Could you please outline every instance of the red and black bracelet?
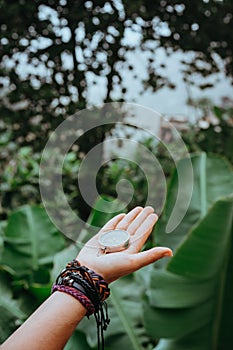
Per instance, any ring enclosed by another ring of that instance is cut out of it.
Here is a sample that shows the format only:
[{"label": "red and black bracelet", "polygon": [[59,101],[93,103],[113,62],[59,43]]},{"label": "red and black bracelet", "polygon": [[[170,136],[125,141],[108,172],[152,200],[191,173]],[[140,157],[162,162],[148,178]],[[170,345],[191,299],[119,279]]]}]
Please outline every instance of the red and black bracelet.
[{"label": "red and black bracelet", "polygon": [[78,261],[74,259],[66,265],[66,267],[58,276],[55,283],[52,288],[52,293],[56,291],[67,293],[75,298],[85,307],[87,311],[86,316],[88,317],[92,314],[94,314],[96,321],[97,325],[98,345],[98,349],[104,349],[104,343],[103,330],[106,330],[108,325],[110,321],[107,310],[107,305],[105,301],[110,295],[110,290],[106,282],[103,277],[86,267],[81,265]]},{"label": "red and black bracelet", "polygon": [[77,289],[76,288],[64,285],[58,285],[54,284],[52,289],[52,293],[56,291],[63,292],[72,296],[78,300],[86,309],[87,311],[86,316],[88,316],[92,315],[95,311],[95,310],[94,306],[85,294]]}]

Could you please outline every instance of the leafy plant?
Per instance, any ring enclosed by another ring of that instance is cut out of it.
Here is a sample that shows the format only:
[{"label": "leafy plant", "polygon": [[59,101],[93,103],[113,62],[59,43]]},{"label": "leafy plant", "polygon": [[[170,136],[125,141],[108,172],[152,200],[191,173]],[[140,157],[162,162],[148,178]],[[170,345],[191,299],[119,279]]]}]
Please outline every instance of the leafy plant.
[{"label": "leafy plant", "polygon": [[[132,185],[133,189],[133,195],[128,207],[131,208],[135,207],[137,205],[144,205],[145,200],[147,196],[148,187],[147,180],[145,175],[136,161],[135,162],[124,159],[115,159],[108,164],[105,168],[103,172],[102,181],[98,183],[99,193],[103,193],[113,197],[117,197],[117,184],[123,179]],[[121,190],[121,196],[124,192],[124,198],[127,203],[131,195],[132,188],[125,186],[124,190]]]},{"label": "leafy plant", "polygon": [[3,245],[0,254],[0,269],[1,289],[0,306],[1,310],[0,317],[0,321],[2,326],[0,334],[0,341],[2,341],[22,323],[25,319],[49,294],[51,289],[50,274],[50,270],[53,264],[54,255],[66,246],[65,240],[50,221],[44,209],[40,207],[27,205],[19,208],[11,213],[7,222],[2,225],[2,236]]},{"label": "leafy plant", "polygon": [[[49,264],[52,264],[55,253],[61,250],[65,245],[64,239],[49,219],[44,209],[37,207],[24,206],[15,211],[10,214],[4,234],[4,248],[1,259],[1,263],[11,267],[18,279],[23,278],[37,282],[38,281],[33,277],[37,275],[37,279],[43,278],[46,270]],[[42,272],[38,277],[38,271]]]},{"label": "leafy plant", "polygon": [[[171,234],[165,234],[165,227],[175,202],[178,186],[178,179],[176,171],[171,179],[163,215],[157,225],[153,235],[153,243],[157,245],[167,245],[173,248],[175,254],[171,260],[163,259],[155,264],[116,282],[111,285],[112,296],[109,301],[111,323],[105,335],[106,341],[106,349],[127,349],[131,350],[153,349],[159,340],[156,350],[225,350],[232,342],[231,326],[232,322],[232,287],[233,283],[231,269],[233,261],[232,236],[232,223],[233,201],[229,195],[232,189],[233,181],[232,170],[227,161],[215,156],[207,156],[203,153],[192,157],[194,176],[194,187],[192,199],[185,217],[177,228]],[[22,323],[25,319],[50,293],[52,283],[64,264],[76,255],[79,249],[76,245],[68,243],[49,220],[44,210],[37,206],[24,206],[12,212],[8,220],[0,224],[0,276],[2,293],[0,297],[0,341],[2,341]],[[80,349],[96,349],[96,326],[94,320],[84,319],[66,345],[66,350],[72,350],[79,344]],[[103,214],[106,202],[99,200],[88,219],[88,225],[101,226],[114,214]],[[84,242],[94,233],[87,228],[81,232],[79,238]],[[120,204],[115,201],[115,211],[118,211]],[[181,160],[184,172],[186,160]]]},{"label": "leafy plant", "polygon": [[225,98],[220,106],[214,105],[212,101],[203,99],[195,101],[190,101],[190,104],[195,107],[196,110],[199,110],[200,117],[194,125],[190,124],[188,129],[182,132],[182,137],[186,144],[190,152],[198,152],[202,151],[207,152],[211,152],[226,157],[233,165],[233,155],[232,151],[233,147],[233,100]]},{"label": "leafy plant", "polygon": [[178,180],[176,172],[171,180],[167,201],[163,217],[159,222],[155,231],[156,243],[160,245],[170,245],[174,250],[175,254],[173,258],[167,262],[163,260],[152,270],[149,281],[149,288],[147,293],[148,299],[144,306],[144,319],[146,329],[151,336],[161,339],[156,349],[161,350],[180,350],[184,349],[199,350],[220,350],[228,348],[233,341],[231,332],[232,320],[232,279],[231,266],[233,257],[232,232],[233,198],[228,196],[231,192],[233,187],[233,176],[232,171],[227,162],[222,159],[201,154],[192,158],[194,173],[194,188],[191,203],[185,217],[179,226],[170,234],[164,235],[164,229],[168,218],[175,202],[178,185]]},{"label": "leafy plant", "polygon": [[0,319],[1,323],[0,332],[0,342],[8,337],[12,331],[16,328],[16,326],[21,324],[26,317],[26,315],[21,308],[19,301],[13,298],[12,290],[9,284],[9,281],[4,273],[0,270],[0,282],[1,286],[0,303]]},{"label": "leafy plant", "polygon": [[8,211],[21,205],[24,203],[32,204],[39,203],[40,199],[38,185],[39,167],[40,157],[38,153],[33,153],[33,152],[31,147],[22,147],[18,149],[15,143],[6,141],[5,145],[0,142],[0,163],[1,179],[0,190],[2,195],[1,202],[0,217],[7,217]]},{"label": "leafy plant", "polygon": [[[16,144],[12,142],[2,144],[0,143],[0,167],[1,177],[0,190],[2,195],[0,211],[0,217],[7,217],[9,211],[18,207],[24,203],[31,204],[40,204],[41,200],[39,188],[39,170],[41,158],[41,154],[33,151],[32,147],[28,146],[22,147],[18,149]],[[79,194],[78,191],[78,187],[75,183],[80,162],[75,151],[69,151],[64,159],[63,170],[63,182],[65,190],[70,201]]]}]

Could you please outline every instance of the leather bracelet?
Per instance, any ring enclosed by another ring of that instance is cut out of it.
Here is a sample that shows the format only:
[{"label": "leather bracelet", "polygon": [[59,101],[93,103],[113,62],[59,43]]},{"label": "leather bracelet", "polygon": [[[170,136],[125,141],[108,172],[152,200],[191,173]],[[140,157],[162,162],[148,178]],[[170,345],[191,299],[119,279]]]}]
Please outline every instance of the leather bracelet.
[{"label": "leather bracelet", "polygon": [[77,299],[87,310],[86,316],[88,317],[92,314],[94,314],[97,326],[98,348],[104,350],[104,340],[103,331],[107,329],[110,319],[108,318],[107,305],[105,301],[110,294],[110,290],[106,282],[103,277],[86,267],[81,265],[77,260],[73,260],[67,264],[65,269],[61,271],[56,280],[55,284],[53,285],[52,292],[58,291],[66,293],[71,295]]}]

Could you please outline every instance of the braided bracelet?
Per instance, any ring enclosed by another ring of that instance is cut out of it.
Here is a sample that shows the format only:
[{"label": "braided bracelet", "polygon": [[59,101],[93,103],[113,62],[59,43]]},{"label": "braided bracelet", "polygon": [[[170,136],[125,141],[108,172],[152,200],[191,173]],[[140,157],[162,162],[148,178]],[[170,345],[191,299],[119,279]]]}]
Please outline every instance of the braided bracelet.
[{"label": "braided bracelet", "polygon": [[52,293],[56,291],[64,292],[74,297],[85,307],[87,311],[86,315],[89,319],[90,314],[94,314],[97,325],[98,348],[99,350],[102,342],[102,349],[104,349],[104,343],[103,330],[106,330],[108,325],[110,321],[108,317],[106,300],[110,294],[110,290],[104,278],[86,267],[81,265],[77,260],[73,260],[67,264],[65,269],[61,271],[57,278],[55,283],[52,289]]},{"label": "braided bracelet", "polygon": [[86,295],[75,288],[69,287],[70,286],[58,285],[54,284],[52,289],[52,293],[56,291],[58,291],[63,292],[72,296],[78,300],[86,309],[87,311],[86,316],[88,316],[88,317],[94,313],[95,311],[94,305],[91,302]]}]

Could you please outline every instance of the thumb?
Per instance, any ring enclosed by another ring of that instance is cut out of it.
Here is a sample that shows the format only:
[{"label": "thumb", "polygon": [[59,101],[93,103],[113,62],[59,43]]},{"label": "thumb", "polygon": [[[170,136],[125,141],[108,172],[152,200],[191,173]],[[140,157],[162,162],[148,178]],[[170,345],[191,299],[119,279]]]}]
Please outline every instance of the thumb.
[{"label": "thumb", "polygon": [[135,270],[137,270],[158,260],[164,257],[169,257],[173,256],[173,254],[172,250],[166,247],[156,247],[149,250],[138,253],[137,252],[134,256],[134,262]]}]

